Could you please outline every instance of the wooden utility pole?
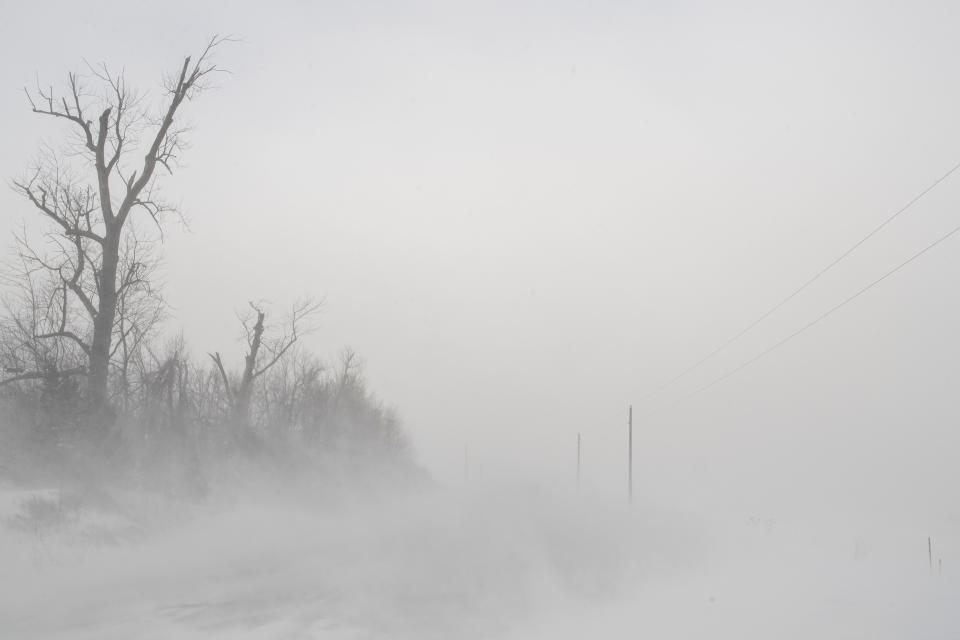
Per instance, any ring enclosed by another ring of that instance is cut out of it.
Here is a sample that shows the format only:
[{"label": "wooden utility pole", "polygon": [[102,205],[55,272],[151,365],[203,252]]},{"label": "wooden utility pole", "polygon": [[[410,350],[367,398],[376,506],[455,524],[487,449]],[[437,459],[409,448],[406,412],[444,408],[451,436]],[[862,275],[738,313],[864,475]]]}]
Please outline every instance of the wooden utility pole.
[{"label": "wooden utility pole", "polygon": [[629,405],[628,420],[628,500],[632,505],[633,495],[633,418],[632,405]]}]

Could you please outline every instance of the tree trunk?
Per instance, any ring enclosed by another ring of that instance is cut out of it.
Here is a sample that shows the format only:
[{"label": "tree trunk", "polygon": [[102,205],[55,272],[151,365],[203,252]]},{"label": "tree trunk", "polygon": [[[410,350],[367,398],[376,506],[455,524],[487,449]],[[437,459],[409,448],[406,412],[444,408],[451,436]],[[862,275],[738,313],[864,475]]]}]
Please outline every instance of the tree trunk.
[{"label": "tree trunk", "polygon": [[89,360],[88,391],[94,403],[98,405],[106,405],[108,398],[108,386],[109,366],[113,329],[117,306],[117,272],[119,260],[119,228],[117,231],[109,230],[103,246],[102,268],[99,281],[99,302],[96,316],[93,322],[93,338],[91,344]]},{"label": "tree trunk", "polygon": [[239,427],[245,429],[249,427],[249,413],[254,379],[256,375],[256,365],[264,331],[265,312],[256,309],[257,319],[253,328],[249,345],[250,349],[245,358],[245,364],[243,374],[236,395],[234,407],[234,415]]}]

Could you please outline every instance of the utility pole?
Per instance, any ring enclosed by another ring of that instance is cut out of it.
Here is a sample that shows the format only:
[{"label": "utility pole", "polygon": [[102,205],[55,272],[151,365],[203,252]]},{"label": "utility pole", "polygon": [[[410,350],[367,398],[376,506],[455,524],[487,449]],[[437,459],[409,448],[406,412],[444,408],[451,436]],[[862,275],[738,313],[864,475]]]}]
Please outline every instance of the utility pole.
[{"label": "utility pole", "polygon": [[632,504],[633,498],[633,419],[632,404],[629,405],[628,422],[628,499],[630,504]]}]

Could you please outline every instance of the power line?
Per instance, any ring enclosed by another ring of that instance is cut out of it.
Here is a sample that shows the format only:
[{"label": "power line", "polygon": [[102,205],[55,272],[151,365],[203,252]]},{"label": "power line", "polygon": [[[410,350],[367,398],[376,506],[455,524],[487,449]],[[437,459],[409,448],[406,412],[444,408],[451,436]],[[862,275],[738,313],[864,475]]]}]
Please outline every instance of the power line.
[{"label": "power line", "polygon": [[772,352],[819,323],[823,320],[919,258],[960,231],[960,226],[957,226],[904,261],[882,275],[842,301],[765,350],[715,379],[709,383],[681,397],[661,409],[657,414],[677,404],[691,399],[728,379]]},{"label": "power line", "polygon": [[845,259],[885,227],[908,210],[931,191],[960,169],[960,163],[957,163],[949,170],[920,192],[898,210],[886,219],[824,267],[818,271],[791,293],[770,308],[755,320],[712,351],[655,389],[642,396],[641,400],[647,399],[662,392],[695,370],[734,343],[785,305]]}]

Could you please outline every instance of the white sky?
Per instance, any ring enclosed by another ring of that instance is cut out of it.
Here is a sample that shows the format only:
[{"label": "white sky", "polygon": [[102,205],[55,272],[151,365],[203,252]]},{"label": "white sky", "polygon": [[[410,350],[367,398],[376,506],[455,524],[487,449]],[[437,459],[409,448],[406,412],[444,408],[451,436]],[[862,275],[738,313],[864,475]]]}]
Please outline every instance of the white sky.
[{"label": "white sky", "polygon": [[[167,183],[166,194],[182,202],[192,230],[168,233],[166,291],[194,350],[239,353],[234,311],[252,298],[282,306],[305,293],[326,299],[320,331],[310,340],[325,355],[351,344],[365,359],[373,388],[404,417],[424,462],[442,479],[457,479],[467,441],[476,471],[489,477],[518,469],[571,483],[576,432],[584,433],[586,483],[622,487],[626,404],[639,398],[735,333],[960,160],[958,8],[953,3],[815,3],[445,2],[174,2],[5,3],[0,24],[0,118],[7,124],[0,154],[0,175],[11,179],[26,169],[41,140],[58,140],[64,129],[29,113],[21,88],[35,79],[57,84],[86,59],[126,68],[130,78],[159,96],[159,79],[216,32],[244,38],[217,53],[231,73],[183,111],[195,128],[184,167]],[[931,518],[958,517],[958,322],[958,237],[785,347],[688,404],[637,424],[637,490],[652,499],[771,511],[828,506]],[[960,177],[943,185],[776,317],[673,389],[674,396],[702,385],[817,315],[960,222]],[[9,234],[30,211],[11,191],[0,191],[0,233]]]}]

